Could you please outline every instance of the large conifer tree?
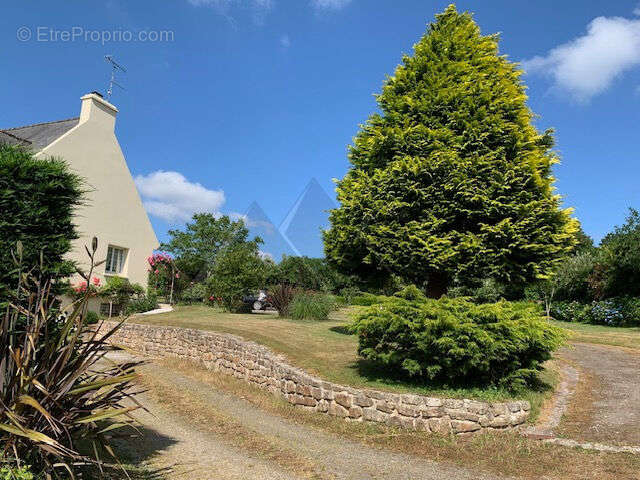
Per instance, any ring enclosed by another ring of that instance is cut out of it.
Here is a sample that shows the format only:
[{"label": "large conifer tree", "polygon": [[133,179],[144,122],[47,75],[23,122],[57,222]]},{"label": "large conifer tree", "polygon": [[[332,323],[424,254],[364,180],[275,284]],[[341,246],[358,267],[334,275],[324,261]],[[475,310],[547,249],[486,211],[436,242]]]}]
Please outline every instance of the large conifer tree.
[{"label": "large conifer tree", "polygon": [[570,218],[570,209],[560,209],[560,197],[554,193],[551,167],[558,160],[552,150],[553,142],[552,131],[539,133],[532,124],[533,115],[526,104],[525,87],[520,79],[522,71],[498,52],[498,35],[482,36],[470,13],[457,13],[455,6],[450,6],[429,26],[425,35],[414,47],[414,56],[405,56],[392,77],[387,78],[377,99],[381,113],[372,114],[355,138],[348,157],[353,167],[337,185],[340,207],[330,212],[331,228],[325,232],[325,251],[328,259],[342,271],[368,277],[393,273],[417,284],[425,284],[430,295],[440,296],[455,278],[463,283],[474,279],[491,277],[503,282],[521,284],[549,274],[559,259],[574,247],[577,222]]}]

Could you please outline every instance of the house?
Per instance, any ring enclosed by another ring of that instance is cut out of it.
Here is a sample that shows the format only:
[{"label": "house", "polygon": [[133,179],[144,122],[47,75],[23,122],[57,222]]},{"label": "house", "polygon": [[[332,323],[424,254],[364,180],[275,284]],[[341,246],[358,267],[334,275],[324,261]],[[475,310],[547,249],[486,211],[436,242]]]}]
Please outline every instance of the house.
[{"label": "house", "polygon": [[[114,131],[118,109],[95,92],[82,96],[80,116],[75,118],[0,130],[0,141],[20,145],[33,149],[38,157],[55,157],[64,159],[73,170],[84,178],[88,190],[85,203],[77,212],[75,220],[80,238],[75,241],[68,257],[85,270],[89,264],[84,245],[90,246],[92,237],[96,236],[99,241],[97,256],[99,260],[107,259],[93,274],[103,282],[110,276],[126,277],[130,282],[147,286],[147,258],[159,244],[143,206]],[[80,281],[78,276],[71,283]]]}]

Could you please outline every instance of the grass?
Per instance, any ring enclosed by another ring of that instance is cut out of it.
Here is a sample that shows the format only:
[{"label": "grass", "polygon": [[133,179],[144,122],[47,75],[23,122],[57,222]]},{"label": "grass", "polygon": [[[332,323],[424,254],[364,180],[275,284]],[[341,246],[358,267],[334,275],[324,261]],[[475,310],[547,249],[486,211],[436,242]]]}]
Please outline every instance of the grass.
[{"label": "grass", "polygon": [[204,306],[178,306],[172,313],[135,317],[134,322],[153,325],[176,326],[234,334],[267,346],[277,352],[284,354],[292,364],[326,380],[345,385],[398,392],[411,392],[434,396],[443,396],[457,398],[473,398],[486,401],[501,401],[515,398],[529,400],[532,405],[531,419],[535,419],[543,401],[549,395],[556,380],[555,370],[546,370],[542,376],[542,385],[539,391],[530,390],[515,395],[507,390],[468,388],[455,389],[413,384],[405,381],[386,378],[384,373],[370,367],[357,357],[357,337],[346,333],[346,328],[356,307],[351,307],[332,313],[327,321],[318,321],[283,319],[274,314],[232,314]]},{"label": "grass", "polygon": [[[468,439],[402,430],[378,424],[350,422],[296,408],[287,403],[283,399],[229,376],[201,369],[188,362],[171,361],[162,363],[170,372],[173,368],[181,374],[208,385],[215,389],[243,398],[262,410],[297,423],[303,424],[370,446],[426,458],[438,462],[461,466],[476,471],[490,472],[503,476],[532,480],[542,478],[550,480],[586,480],[637,479],[640,471],[640,456],[589,451],[551,445],[525,438],[515,433],[486,434]],[[185,404],[176,403],[176,414],[182,414]],[[294,457],[284,461],[297,466],[299,461]],[[196,412],[206,410],[195,404],[190,407]],[[234,421],[227,427],[232,432],[236,427]],[[154,390],[155,379],[146,385]],[[160,395],[172,395],[164,389]]]},{"label": "grass", "polygon": [[636,327],[624,328],[626,327],[612,327],[597,325],[556,321],[557,320],[549,320],[552,324],[569,330],[571,335],[570,340],[576,342],[597,344],[622,347],[640,350],[640,328]]}]

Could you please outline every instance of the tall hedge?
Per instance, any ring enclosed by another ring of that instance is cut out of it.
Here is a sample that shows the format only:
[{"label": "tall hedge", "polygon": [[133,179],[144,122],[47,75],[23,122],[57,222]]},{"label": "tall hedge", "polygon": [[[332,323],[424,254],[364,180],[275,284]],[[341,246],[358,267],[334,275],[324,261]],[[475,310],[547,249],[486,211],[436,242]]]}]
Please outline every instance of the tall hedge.
[{"label": "tall hedge", "polygon": [[40,256],[42,251],[44,275],[54,278],[64,277],[73,272],[72,264],[63,260],[64,255],[71,249],[71,241],[78,238],[73,220],[75,208],[81,203],[83,194],[82,180],[79,176],[71,172],[62,160],[48,159],[36,159],[30,151],[23,148],[0,143],[0,298],[6,298],[7,289],[15,289],[17,274],[11,252],[16,250],[17,240],[23,243],[23,263],[31,268],[40,264]]},{"label": "tall hedge", "polygon": [[538,132],[532,123],[534,115],[528,107],[520,69],[499,52],[497,35],[483,36],[470,14],[459,12],[451,5],[428,28],[426,33],[414,47],[414,54],[404,56],[394,75],[387,78],[377,100],[380,112],[370,116],[355,138],[348,155],[352,168],[336,187],[340,206],[330,213],[331,228],[325,233],[325,252],[328,259],[344,272],[367,277],[397,274],[413,284],[427,283],[431,296],[440,296],[455,278],[463,284],[466,279],[491,277],[506,283],[520,284],[548,275],[560,258],[572,249],[578,224],[570,216],[570,210],[560,208],[560,197],[554,193],[552,167],[556,160],[552,131]]}]

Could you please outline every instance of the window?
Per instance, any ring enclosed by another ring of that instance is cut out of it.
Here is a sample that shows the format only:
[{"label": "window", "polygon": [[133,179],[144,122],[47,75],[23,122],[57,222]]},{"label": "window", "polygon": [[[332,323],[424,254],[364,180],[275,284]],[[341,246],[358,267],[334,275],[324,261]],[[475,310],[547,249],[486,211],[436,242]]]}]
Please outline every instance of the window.
[{"label": "window", "polygon": [[108,247],[105,269],[105,273],[110,274],[120,274],[122,271],[125,263],[127,250],[122,248],[111,246]]}]

